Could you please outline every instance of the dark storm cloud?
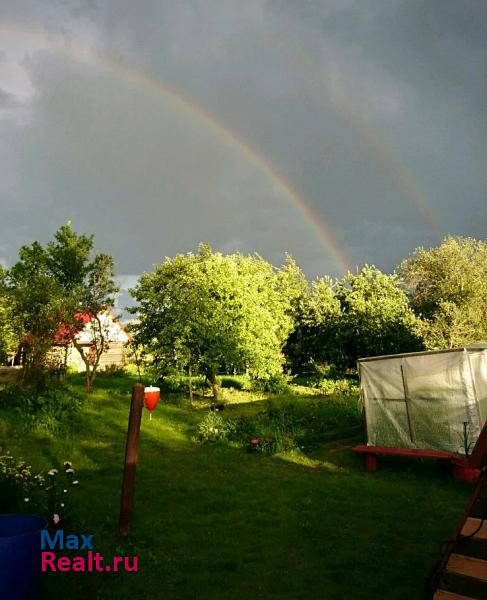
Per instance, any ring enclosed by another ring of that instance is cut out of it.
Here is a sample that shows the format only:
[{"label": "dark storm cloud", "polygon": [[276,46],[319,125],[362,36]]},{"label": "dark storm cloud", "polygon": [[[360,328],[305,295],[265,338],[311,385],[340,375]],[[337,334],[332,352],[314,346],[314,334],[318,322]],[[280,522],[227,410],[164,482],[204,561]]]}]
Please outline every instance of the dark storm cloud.
[{"label": "dark storm cloud", "polygon": [[[485,2],[339,0],[324,2],[206,1],[78,2],[19,2],[0,8],[0,21],[59,34],[69,47],[81,46],[132,67],[169,86],[215,118],[258,153],[298,191],[356,263],[369,262],[389,270],[417,244],[435,244],[443,233],[466,234],[484,238],[487,221],[486,45],[482,27],[487,15]],[[174,105],[166,96],[119,72],[89,60],[78,62],[31,39],[12,36],[0,43],[6,54],[0,66],[0,88],[9,96],[20,97],[19,107],[1,121],[0,155],[5,171],[0,192],[3,211],[0,258],[10,262],[20,241],[49,237],[58,225],[71,217],[77,230],[94,231],[99,247],[115,254],[120,273],[133,273],[149,268],[164,255],[192,249],[202,239],[225,251],[258,251],[274,262],[280,262],[283,250],[290,250],[309,274],[341,271],[334,259],[268,173],[199,117]],[[429,209],[434,213],[436,224],[424,219]],[[2,64],[10,69],[9,76],[2,80]]]}]

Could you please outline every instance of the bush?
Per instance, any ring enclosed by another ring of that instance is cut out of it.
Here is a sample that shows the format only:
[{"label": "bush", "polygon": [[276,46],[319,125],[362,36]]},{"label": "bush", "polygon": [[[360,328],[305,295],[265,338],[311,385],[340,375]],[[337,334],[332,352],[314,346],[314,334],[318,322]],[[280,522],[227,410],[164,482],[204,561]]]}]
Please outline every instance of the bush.
[{"label": "bush", "polygon": [[65,518],[68,510],[70,489],[79,483],[74,478],[74,470],[70,461],[64,461],[62,474],[58,476],[59,471],[54,468],[49,470],[46,475],[34,472],[31,466],[21,459],[6,454],[0,457],[0,512],[11,513],[35,513],[49,521],[55,515],[60,519]]},{"label": "bush", "polygon": [[298,384],[314,387],[324,379],[335,379],[341,376],[341,374],[335,364],[321,363],[310,361],[295,375],[294,380]]},{"label": "bush", "polygon": [[252,386],[250,379],[243,375],[239,376],[234,376],[223,375],[221,378],[221,388],[232,388],[238,390],[250,390]]},{"label": "bush", "polygon": [[199,425],[199,439],[203,442],[222,440],[233,442],[249,450],[264,453],[275,453],[297,448],[309,451],[317,448],[325,440],[335,433],[354,427],[360,427],[362,423],[361,408],[355,396],[337,396],[325,400],[316,398],[310,401],[268,400],[264,410],[255,415],[224,419],[219,413],[213,413],[211,417],[207,415]]},{"label": "bush", "polygon": [[200,441],[204,443],[207,442],[213,442],[225,440],[228,440],[230,435],[235,432],[235,423],[230,419],[225,419],[217,411],[209,411],[198,425],[198,436]]},{"label": "bush", "polygon": [[123,377],[127,374],[124,366],[114,364],[110,364],[105,366],[105,368],[99,374],[105,377]]},{"label": "bush", "polygon": [[265,379],[253,379],[251,387],[252,391],[261,392],[267,392],[275,394],[288,394],[291,392],[290,381],[290,377],[281,374],[277,374]]},{"label": "bush", "polygon": [[322,396],[330,396],[339,395],[351,397],[357,395],[359,390],[358,382],[348,379],[340,379],[336,380],[328,379],[323,379],[314,386],[319,390]]},{"label": "bush", "polygon": [[40,475],[33,473],[31,466],[27,465],[24,461],[7,454],[0,457],[0,512],[10,513],[21,512],[25,504],[29,503],[40,489],[44,482]]},{"label": "bush", "polygon": [[165,377],[158,380],[157,384],[161,388],[161,392],[170,393],[188,393],[188,380],[186,376],[180,375],[170,375]]},{"label": "bush", "polygon": [[63,424],[67,424],[79,410],[82,404],[82,400],[80,396],[61,386],[52,388],[40,393],[26,389],[13,383],[0,391],[0,410],[21,415],[24,423],[31,426],[37,426],[52,431],[56,430]]},{"label": "bush", "polygon": [[[161,389],[161,392],[179,394],[188,394],[189,390],[189,379],[187,375],[183,374],[170,374],[172,375],[167,375],[156,380],[158,385]],[[192,379],[192,383],[193,391],[199,391],[209,389],[210,385],[204,376],[196,375]]]}]

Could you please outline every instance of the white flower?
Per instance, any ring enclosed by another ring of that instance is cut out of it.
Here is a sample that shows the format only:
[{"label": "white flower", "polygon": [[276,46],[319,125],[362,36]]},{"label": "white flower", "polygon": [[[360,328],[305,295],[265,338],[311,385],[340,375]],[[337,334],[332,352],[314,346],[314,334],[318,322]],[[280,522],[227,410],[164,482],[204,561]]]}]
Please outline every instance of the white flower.
[{"label": "white flower", "polygon": [[67,493],[69,491],[67,489],[63,489],[63,493]]},{"label": "white flower", "polygon": [[60,520],[60,518],[58,514],[54,514],[53,516],[53,520],[54,524],[58,524]]},{"label": "white flower", "polygon": [[61,503],[60,506],[63,507],[66,505],[63,503]]},{"label": "white flower", "polygon": [[58,470],[54,468],[52,469],[50,469],[47,474],[50,476],[55,476],[58,472]]},{"label": "white flower", "polygon": [[67,470],[66,468],[66,473],[74,474],[74,470],[72,468],[68,468]]},{"label": "white flower", "polygon": [[72,482],[72,485],[77,485],[79,482],[80,481],[76,480]]},{"label": "white flower", "polygon": [[63,465],[66,467],[67,465],[70,469],[72,466],[72,465],[71,461],[65,460],[67,461],[64,461]]},{"label": "white flower", "polygon": [[27,497],[25,497],[24,500],[25,502],[29,502],[30,499]]}]

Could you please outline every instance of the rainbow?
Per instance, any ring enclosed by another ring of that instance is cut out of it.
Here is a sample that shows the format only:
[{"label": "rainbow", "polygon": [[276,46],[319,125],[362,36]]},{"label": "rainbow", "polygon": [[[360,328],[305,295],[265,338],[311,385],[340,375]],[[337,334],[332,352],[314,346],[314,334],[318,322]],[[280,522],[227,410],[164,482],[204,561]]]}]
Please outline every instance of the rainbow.
[{"label": "rainbow", "polygon": [[221,139],[234,148],[270,179],[311,227],[323,245],[327,253],[331,254],[337,265],[346,272],[351,270],[351,263],[345,251],[337,242],[331,232],[328,225],[314,212],[296,190],[283,177],[270,162],[238,137],[220,122],[198,105],[194,104],[171,87],[153,78],[142,71],[92,50],[72,43],[67,44],[61,36],[32,29],[28,29],[10,24],[0,24],[0,34],[9,35],[22,39],[32,40],[59,52],[73,60],[90,64],[96,64],[109,69],[129,81],[137,83],[155,92],[163,97],[185,113],[195,117]]},{"label": "rainbow", "polygon": [[[342,97],[339,103],[334,99],[329,84],[300,45],[294,45],[292,52],[290,44],[282,42],[287,38],[266,31],[265,35],[261,30],[261,37],[268,43],[274,46],[278,51],[286,54],[286,59],[296,66],[300,73],[306,73],[315,86],[317,84],[331,106],[335,114],[339,115],[352,129],[374,152],[415,210],[428,226],[432,233],[440,240],[444,234],[444,228],[432,210],[428,198],[420,188],[410,172],[402,165],[394,153],[380,138],[376,131],[372,128],[354,112],[353,108],[346,103]],[[315,93],[314,100],[316,101],[319,96]]]},{"label": "rainbow", "polygon": [[[235,149],[269,178],[313,230],[328,254],[332,256],[337,265],[345,272],[352,270],[351,262],[344,248],[338,243],[325,222],[309,205],[298,192],[278,171],[269,161],[204,109],[186,98],[170,86],[134,67],[113,59],[89,48],[71,42],[67,44],[61,36],[37,30],[4,23],[0,25],[0,34],[11,35],[18,39],[24,39],[44,45],[61,53],[78,62],[97,65],[108,69],[128,81],[142,86],[161,96],[186,115],[191,116],[207,127],[209,131]],[[399,164],[390,150],[386,148],[377,135],[356,116],[350,108],[341,103],[332,102],[332,107],[375,152],[422,218],[439,237],[441,227],[428,205],[427,200],[407,171]],[[312,64],[305,58],[300,60],[300,66],[315,75],[312,71]],[[330,97],[326,83],[322,89]]]}]

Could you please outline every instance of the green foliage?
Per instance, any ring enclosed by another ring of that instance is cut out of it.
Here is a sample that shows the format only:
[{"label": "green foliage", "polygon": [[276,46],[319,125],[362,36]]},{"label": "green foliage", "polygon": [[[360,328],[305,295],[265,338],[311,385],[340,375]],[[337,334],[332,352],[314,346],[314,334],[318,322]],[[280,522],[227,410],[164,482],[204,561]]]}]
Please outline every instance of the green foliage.
[{"label": "green foliage", "polygon": [[365,266],[359,274],[348,273],[342,280],[335,283],[329,278],[322,278],[315,281],[309,290],[296,326],[287,343],[286,352],[294,372],[307,372],[312,364],[323,364],[334,365],[342,369],[355,365],[357,359],[361,357],[419,350],[423,348],[420,322],[408,305],[408,300],[397,275],[386,275],[374,267]]},{"label": "green foliage", "polygon": [[50,274],[48,256],[46,251],[38,242],[34,242],[30,247],[24,245],[19,252],[19,261],[9,270],[7,281],[9,295],[12,301],[12,308],[17,318],[19,327],[23,334],[22,347],[24,358],[24,367],[22,373],[24,382],[38,390],[42,389],[46,385],[47,369],[47,354],[52,345],[53,336],[61,324],[65,307],[65,301],[62,288]]},{"label": "green foliage", "polygon": [[0,411],[17,414],[21,419],[22,425],[28,428],[38,428],[50,431],[56,431],[63,427],[67,427],[72,424],[82,404],[82,399],[79,394],[76,394],[64,387],[53,387],[40,392],[25,388],[16,384],[10,384],[0,391]]},{"label": "green foliage", "polygon": [[0,365],[6,362],[9,352],[13,351],[18,347],[20,340],[20,335],[18,319],[12,306],[12,299],[10,296],[5,282],[6,278],[6,272],[0,264]]},{"label": "green foliage", "polygon": [[342,352],[338,340],[338,336],[341,313],[339,300],[335,297],[334,282],[328,277],[316,279],[308,288],[302,290],[302,295],[298,310],[295,315],[295,326],[286,343],[285,352],[288,362],[294,373],[301,373],[309,370],[309,365],[313,363],[336,363],[342,361]]},{"label": "green foliage", "polygon": [[221,375],[220,380],[220,384],[222,388],[226,388],[238,390],[251,390],[253,382],[247,377],[242,375],[238,376]]},{"label": "green foliage", "polygon": [[33,472],[31,466],[21,459],[17,459],[7,454],[0,456],[0,512],[10,513],[11,512],[22,512],[25,506],[29,510],[32,504],[29,504],[34,497],[37,496],[44,483],[42,476]]},{"label": "green foliage", "polygon": [[122,378],[126,376],[126,371],[125,367],[120,365],[114,364],[110,364],[105,366],[105,367],[100,373],[103,377],[107,377]]},{"label": "green foliage", "polygon": [[335,364],[320,363],[312,360],[304,366],[304,370],[293,378],[293,383],[299,384],[316,388],[325,379],[337,379],[340,374]]},{"label": "green foliage", "polygon": [[235,426],[234,422],[221,416],[219,412],[215,411],[209,411],[198,425],[198,438],[202,443],[220,441],[229,439],[229,437],[235,430]]},{"label": "green foliage", "polygon": [[100,356],[107,347],[104,332],[99,328],[93,327],[92,345],[96,359],[90,362],[80,347],[76,345],[75,337],[80,327],[76,314],[85,313],[94,317],[103,309],[114,304],[114,295],[118,289],[113,280],[113,258],[103,253],[92,256],[93,236],[75,234],[69,222],[58,229],[53,240],[44,247],[37,241],[30,246],[23,246],[19,252],[19,260],[10,270],[6,279],[9,296],[12,300],[14,313],[23,336],[23,350],[25,357],[23,373],[24,382],[32,386],[39,391],[45,386],[48,364],[47,355],[52,345],[54,334],[63,324],[70,339],[74,342],[87,366],[87,382],[91,385]]},{"label": "green foliage", "polygon": [[251,381],[251,391],[258,391],[267,392],[275,394],[289,394],[291,391],[290,383],[291,377],[280,374],[276,374],[264,379],[255,379]]},{"label": "green foliage", "polygon": [[350,379],[328,379],[324,378],[317,382],[314,387],[318,388],[322,396],[329,396],[340,395],[344,397],[350,397],[357,396],[359,392],[359,387],[358,382]]},{"label": "green foliage", "polygon": [[209,246],[200,244],[198,254],[177,255],[173,260],[168,258],[151,273],[142,274],[137,287],[132,292],[137,301],[140,321],[135,333],[136,342],[163,374],[173,369],[183,370],[189,367],[207,374],[217,395],[216,373],[221,369],[235,369],[241,372],[247,369],[253,377],[266,377],[280,371],[283,358],[281,349],[292,326],[289,300],[281,294],[279,276],[271,265],[258,256],[226,255],[212,252]]},{"label": "green foliage", "polygon": [[342,315],[340,323],[339,336],[347,364],[354,365],[357,359],[361,357],[417,351],[424,348],[421,336],[421,323],[409,306],[407,295],[401,287],[401,281],[396,274],[386,275],[376,268],[365,266],[359,274],[348,273],[337,286],[336,294],[341,306]]},{"label": "green foliage", "polygon": [[469,238],[447,236],[439,246],[430,249],[418,248],[399,266],[414,310],[424,321],[424,329],[427,346],[431,348],[449,348],[487,339],[487,242]]},{"label": "green foliage", "polygon": [[[183,375],[169,375],[158,380],[157,379],[157,383],[160,388],[162,392],[171,393],[186,393],[188,389],[188,378]],[[197,379],[195,378],[194,384],[201,384],[200,378]]]},{"label": "green foliage", "polygon": [[198,426],[198,437],[201,442],[228,441],[253,451],[270,454],[296,449],[308,451],[315,449],[325,440],[333,429],[342,428],[360,427],[362,422],[362,411],[357,399],[357,389],[348,389],[345,394],[336,393],[325,400],[300,401],[269,399],[264,410],[254,415],[240,416],[236,418],[226,417],[217,412],[209,412]]},{"label": "green foliage", "polygon": [[55,515],[60,519],[64,519],[68,511],[70,490],[79,483],[75,478],[75,472],[70,461],[64,461],[62,474],[58,476],[59,471],[54,468],[49,470],[47,474],[35,473],[30,465],[23,460],[14,457],[9,454],[0,456],[0,512],[13,513],[33,513],[43,517],[48,521]]},{"label": "green foliage", "polygon": [[45,514],[50,518],[57,516],[61,519],[65,519],[69,513],[70,499],[70,495],[72,491],[79,483],[78,479],[75,479],[75,473],[72,463],[66,460],[63,464],[63,469],[59,470],[54,468],[49,470],[45,476],[46,484],[43,491],[45,492],[47,503]]}]

